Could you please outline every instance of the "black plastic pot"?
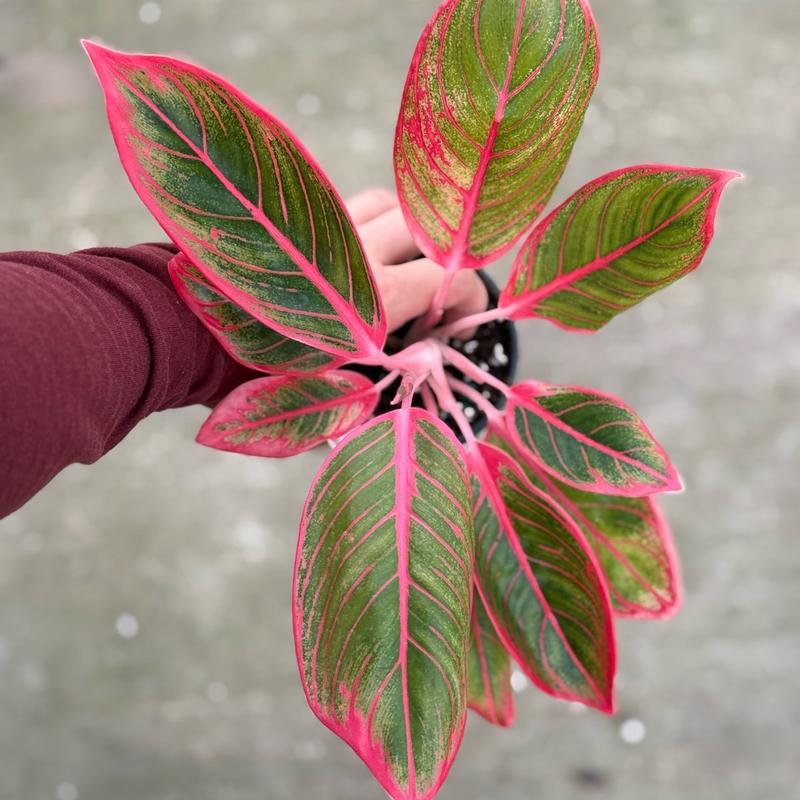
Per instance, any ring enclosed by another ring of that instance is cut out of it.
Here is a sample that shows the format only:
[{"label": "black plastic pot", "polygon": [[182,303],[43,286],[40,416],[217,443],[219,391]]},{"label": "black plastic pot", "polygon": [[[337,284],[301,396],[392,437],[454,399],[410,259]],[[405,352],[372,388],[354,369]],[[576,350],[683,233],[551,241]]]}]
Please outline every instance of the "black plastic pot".
[{"label": "black plastic pot", "polygon": [[[518,356],[518,342],[514,322],[505,320],[491,322],[481,326],[470,340],[450,339],[448,344],[478,366],[503,382],[509,383],[513,381],[516,372]],[[478,384],[450,365],[445,365],[445,371],[480,392],[499,410],[505,406],[505,397],[495,388]],[[454,391],[455,397],[462,406],[474,432],[479,435],[485,428],[487,423],[485,414],[472,401]],[[402,350],[404,339],[414,321],[410,322],[388,336],[385,350],[389,355]],[[391,402],[397,392],[398,384],[396,383],[384,389],[375,414],[381,414],[395,409]],[[499,296],[498,286],[482,271],[478,271],[478,275],[488,290],[490,308],[496,307]],[[350,366],[376,382],[386,376],[387,372],[381,367]],[[454,432],[459,439],[463,438],[452,416],[446,412],[440,412],[440,417]],[[414,399],[414,406],[424,405],[418,394]]]}]

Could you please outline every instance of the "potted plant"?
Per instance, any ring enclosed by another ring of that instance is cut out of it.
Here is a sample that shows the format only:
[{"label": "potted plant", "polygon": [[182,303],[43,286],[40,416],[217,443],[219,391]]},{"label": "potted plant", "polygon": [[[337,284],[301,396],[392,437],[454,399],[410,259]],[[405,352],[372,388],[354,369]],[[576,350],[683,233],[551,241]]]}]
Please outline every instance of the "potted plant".
[{"label": "potted plant", "polygon": [[[266,375],[239,387],[217,406],[197,436],[204,445],[260,456],[287,457],[335,440],[335,446],[313,480],[302,516],[294,573],[294,632],[301,679],[310,706],[321,721],[353,747],[391,797],[418,800],[436,795],[459,749],[469,705],[493,723],[508,726],[514,717],[509,681],[512,658],[540,690],[611,713],[616,658],[613,617],[668,617],[679,605],[678,568],[670,533],[654,497],[681,488],[676,469],[637,414],[618,399],[589,389],[527,381],[511,385],[512,321],[539,317],[570,331],[595,332],[624,310],[697,268],[710,242],[721,191],[736,174],[722,170],[650,165],[629,167],[596,179],[540,220],[568,159],[598,77],[599,51],[596,26],[587,0],[445,0],[425,29],[414,53],[403,95],[393,151],[397,187],[405,217],[421,251],[443,268],[446,277],[428,312],[388,343],[384,309],[357,233],[335,189],[303,146],[282,123],[220,77],[171,57],[125,54],[84,42],[105,94],[110,124],[123,166],[144,203],[180,250],[169,267],[177,292],[234,358]],[[489,311],[442,325],[443,302],[455,273],[488,265],[521,241],[510,276]],[[477,325],[477,339],[457,346],[452,337]]]}]

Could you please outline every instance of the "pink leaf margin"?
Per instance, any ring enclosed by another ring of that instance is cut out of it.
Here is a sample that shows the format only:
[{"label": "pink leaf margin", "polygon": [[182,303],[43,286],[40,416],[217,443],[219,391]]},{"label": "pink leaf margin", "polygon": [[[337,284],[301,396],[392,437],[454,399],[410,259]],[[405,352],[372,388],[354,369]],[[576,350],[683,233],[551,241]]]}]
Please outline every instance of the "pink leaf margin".
[{"label": "pink leaf margin", "polygon": [[[593,389],[576,386],[557,386],[534,381],[525,381],[514,386],[504,417],[506,424],[506,436],[524,461],[551,474],[550,467],[536,459],[521,439],[512,420],[514,409],[517,404],[576,439],[584,440],[584,446],[604,453],[609,457],[630,462],[635,461],[601,444],[593,442],[587,435],[579,433],[562,422],[559,417],[536,404],[530,404],[523,390],[528,390],[534,399],[548,394],[551,390],[563,390],[584,393],[609,402],[627,411],[636,417],[640,431],[650,439],[654,450],[663,460],[668,473],[660,486],[631,484],[625,489],[610,484],[598,474],[595,483],[590,486],[570,480],[566,475],[556,472],[555,477],[576,488],[595,493],[636,498],[652,494],[683,491],[684,487],[679,474],[669,457],[640,417],[632,408],[615,396]],[[651,467],[634,465],[649,473],[653,471]]]},{"label": "pink leaf margin", "polygon": [[[114,84],[114,67],[120,64],[135,65],[144,71],[163,65],[187,71],[199,80],[210,78],[226,91],[236,97],[269,125],[278,127],[329,190],[351,228],[360,248],[364,252],[363,245],[345,203],[318,163],[303,144],[283,122],[268,112],[219,75],[189,62],[164,56],[123,52],[106,47],[88,39],[82,39],[81,43],[90,60],[106,99],[106,108],[110,128],[123,168],[138,196],[165,232],[179,249],[183,250],[181,239],[177,229],[160,209],[139,177],[140,171],[125,137],[131,128],[118,106],[111,103],[109,98],[119,98],[119,91]],[[368,260],[365,254],[364,261],[374,292],[376,304],[376,323],[370,332],[345,299],[338,295],[332,287],[317,286],[337,311],[350,329],[364,356],[374,356],[383,347],[387,334],[386,313]],[[293,330],[259,314],[253,310],[250,295],[223,281],[204,266],[199,259],[189,257],[191,262],[214,288],[268,326],[290,338],[306,343],[310,346],[339,356],[338,351],[329,349],[312,337],[300,336]],[[348,359],[358,358],[359,353],[348,353]],[[358,321],[354,327],[347,322],[355,317]],[[125,103],[120,97],[119,104]]]},{"label": "pink leaf margin", "polygon": [[672,619],[682,610],[684,603],[684,587],[680,561],[671,528],[661,507],[655,497],[650,496],[645,498],[654,522],[654,527],[663,547],[667,561],[667,566],[670,577],[670,585],[672,600],[657,610],[651,610],[638,607],[632,605],[624,609],[617,609],[615,612],[618,617],[633,619],[666,620]]},{"label": "pink leaf margin", "polygon": [[[474,607],[471,619],[471,629],[474,643],[481,666],[481,680],[484,687],[484,695],[486,699],[486,704],[474,699],[468,701],[469,707],[489,723],[499,727],[508,728],[512,726],[516,717],[516,710],[514,705],[512,689],[510,685],[506,689],[503,699],[503,704],[499,707],[495,704],[489,667],[484,649],[479,622]],[[495,634],[500,636],[495,627],[494,622],[489,618],[490,623]],[[476,580],[476,591],[479,591]]]}]

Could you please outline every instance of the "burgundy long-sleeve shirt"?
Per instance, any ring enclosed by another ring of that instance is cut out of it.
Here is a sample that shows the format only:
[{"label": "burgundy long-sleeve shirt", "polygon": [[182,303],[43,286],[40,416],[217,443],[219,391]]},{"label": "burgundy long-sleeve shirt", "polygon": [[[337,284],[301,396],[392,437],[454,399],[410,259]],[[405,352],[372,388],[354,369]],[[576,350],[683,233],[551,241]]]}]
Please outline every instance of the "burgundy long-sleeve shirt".
[{"label": "burgundy long-sleeve shirt", "polygon": [[130,248],[96,248],[66,255],[37,252],[14,252],[0,255],[0,519],[21,506],[63,468],[72,463],[92,463],[117,444],[141,420],[153,412],[197,403],[214,404],[236,385],[255,375],[233,361],[177,296],[168,277],[167,265],[175,250],[167,245],[148,244]]}]

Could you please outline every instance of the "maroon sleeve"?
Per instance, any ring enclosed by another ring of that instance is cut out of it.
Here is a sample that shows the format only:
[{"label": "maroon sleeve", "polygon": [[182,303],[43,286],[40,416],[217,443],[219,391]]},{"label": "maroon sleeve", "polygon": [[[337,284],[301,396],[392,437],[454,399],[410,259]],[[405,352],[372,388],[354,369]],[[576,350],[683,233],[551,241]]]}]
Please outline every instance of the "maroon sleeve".
[{"label": "maroon sleeve", "polygon": [[19,252],[0,255],[0,519],[19,507],[69,463],[92,463],[117,444],[137,423],[152,412],[198,403],[213,404],[238,383],[255,375],[233,361],[180,300],[173,289],[166,268],[174,248],[153,244],[127,248],[97,248],[64,256],[39,252]]}]

